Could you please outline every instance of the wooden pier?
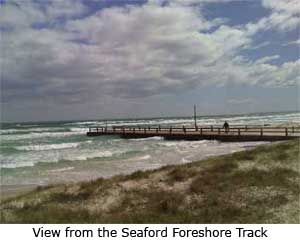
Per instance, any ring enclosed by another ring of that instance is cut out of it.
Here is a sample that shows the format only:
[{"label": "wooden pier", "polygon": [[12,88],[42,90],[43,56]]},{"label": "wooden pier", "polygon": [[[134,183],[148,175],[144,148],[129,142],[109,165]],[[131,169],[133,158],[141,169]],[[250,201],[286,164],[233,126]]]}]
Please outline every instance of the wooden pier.
[{"label": "wooden pier", "polygon": [[185,126],[177,127],[145,126],[124,126],[102,127],[90,127],[87,136],[117,135],[123,138],[144,138],[158,136],[168,140],[217,140],[225,142],[261,141],[276,141],[293,139],[300,137],[300,127],[283,127],[261,126],[255,126],[232,126],[227,131],[223,128],[219,126],[201,126],[189,127]]}]

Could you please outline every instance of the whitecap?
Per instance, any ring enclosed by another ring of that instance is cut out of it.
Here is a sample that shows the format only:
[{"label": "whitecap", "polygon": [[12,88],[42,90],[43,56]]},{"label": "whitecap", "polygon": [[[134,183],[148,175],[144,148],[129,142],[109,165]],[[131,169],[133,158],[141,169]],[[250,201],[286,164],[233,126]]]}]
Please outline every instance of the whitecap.
[{"label": "whitecap", "polygon": [[116,154],[122,153],[120,152],[104,151],[97,151],[95,152],[91,152],[83,155],[79,155],[75,157],[71,157],[67,158],[67,160],[82,161],[89,160],[89,159],[111,157]]},{"label": "whitecap", "polygon": [[0,134],[2,135],[3,134],[11,134],[16,133],[21,131],[18,129],[3,129],[5,130],[0,130]]},{"label": "whitecap", "polygon": [[72,170],[75,168],[73,167],[67,167],[59,169],[54,169],[47,171],[50,173],[55,173],[67,171]]},{"label": "whitecap", "polygon": [[85,134],[88,130],[88,128],[70,128],[71,132],[80,133]]},{"label": "whitecap", "polygon": [[140,141],[155,140],[163,140],[164,138],[160,136],[155,136],[151,137],[145,138],[129,139],[131,141]]},{"label": "whitecap", "polygon": [[16,147],[17,150],[28,151],[36,151],[51,150],[64,149],[71,148],[75,148],[79,146],[80,144],[80,142],[76,142],[78,143],[70,143],[52,144],[46,144],[34,145],[20,146]]},{"label": "whitecap", "polygon": [[147,155],[136,157],[136,160],[146,160],[151,158],[151,155],[147,154]]},{"label": "whitecap", "polygon": [[10,141],[26,139],[31,139],[49,137],[61,137],[75,135],[83,134],[84,133],[78,131],[76,132],[41,132],[43,133],[37,132],[33,132],[25,134],[7,135],[1,135],[1,139],[6,141]]}]

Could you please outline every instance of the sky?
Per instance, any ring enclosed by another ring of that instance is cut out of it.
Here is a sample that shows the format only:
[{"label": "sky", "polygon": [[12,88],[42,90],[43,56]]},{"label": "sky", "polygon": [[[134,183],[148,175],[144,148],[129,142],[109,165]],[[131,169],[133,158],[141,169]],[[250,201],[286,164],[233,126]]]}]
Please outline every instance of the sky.
[{"label": "sky", "polygon": [[0,35],[1,111],[1,121],[8,122],[62,120],[129,118],[172,116],[184,116],[193,114],[193,105],[196,104],[198,115],[211,115],[299,110],[300,61],[299,57],[300,39],[300,3],[296,0],[0,0]]}]

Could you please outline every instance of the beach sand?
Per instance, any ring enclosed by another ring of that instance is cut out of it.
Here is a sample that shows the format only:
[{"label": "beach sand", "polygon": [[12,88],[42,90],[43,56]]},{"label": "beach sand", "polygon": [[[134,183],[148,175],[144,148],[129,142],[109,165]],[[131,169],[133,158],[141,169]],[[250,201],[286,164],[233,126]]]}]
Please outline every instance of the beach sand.
[{"label": "beach sand", "polygon": [[34,190],[37,186],[34,184],[30,185],[3,185],[2,184],[0,193],[1,195],[1,199],[4,199],[20,195],[28,192]]}]

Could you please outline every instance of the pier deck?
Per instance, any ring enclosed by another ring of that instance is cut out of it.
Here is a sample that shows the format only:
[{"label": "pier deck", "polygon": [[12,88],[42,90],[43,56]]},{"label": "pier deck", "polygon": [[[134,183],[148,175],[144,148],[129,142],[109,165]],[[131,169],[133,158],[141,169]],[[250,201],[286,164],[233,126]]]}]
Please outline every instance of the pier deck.
[{"label": "pier deck", "polygon": [[163,127],[145,126],[141,127],[137,126],[116,127],[90,127],[87,136],[117,135],[123,138],[144,138],[158,136],[170,140],[217,140],[225,142],[260,141],[276,141],[293,139],[300,137],[300,127],[287,127],[255,126],[232,126],[227,133],[221,126],[191,127],[181,126],[183,127]]}]

